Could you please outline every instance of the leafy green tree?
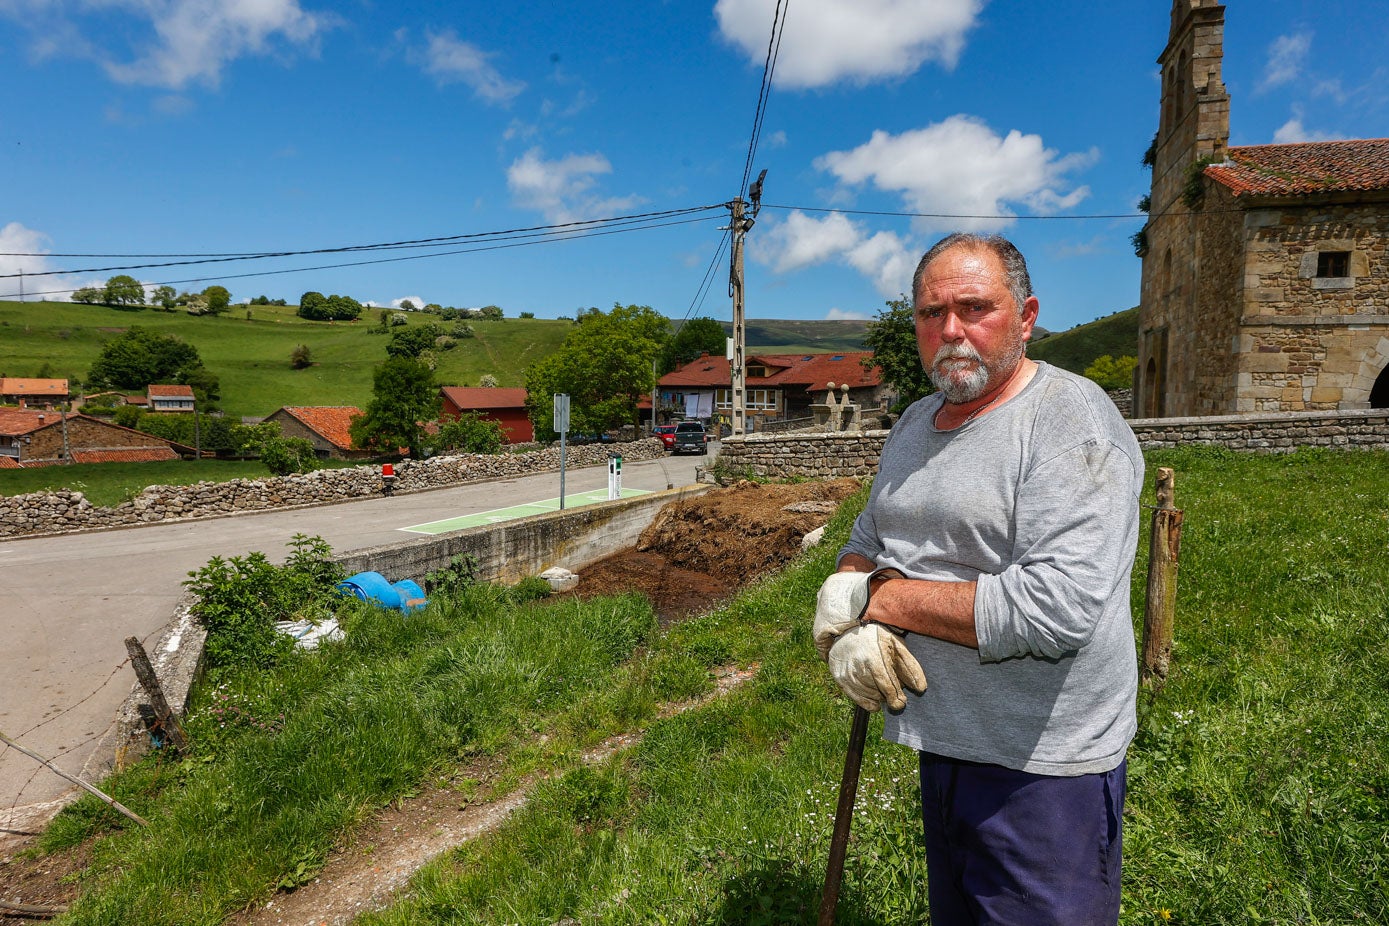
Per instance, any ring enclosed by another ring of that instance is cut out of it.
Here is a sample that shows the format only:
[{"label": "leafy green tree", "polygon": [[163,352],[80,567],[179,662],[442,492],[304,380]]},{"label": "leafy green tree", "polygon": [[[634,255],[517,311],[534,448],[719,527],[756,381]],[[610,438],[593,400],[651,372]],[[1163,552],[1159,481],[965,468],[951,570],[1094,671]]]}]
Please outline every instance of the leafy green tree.
[{"label": "leafy green tree", "polygon": [[138,430],[143,413],[139,406],[123,405],[116,409],[113,418],[114,423],[120,426]]},{"label": "leafy green tree", "polygon": [[71,294],[70,298],[72,302],[83,304],[97,304],[102,303],[105,297],[105,293],[104,288],[92,286],[76,288]]},{"label": "leafy green tree", "polygon": [[264,440],[260,445],[259,454],[261,460],[273,475],[281,476],[309,472],[317,467],[317,459],[312,443],[305,438],[289,436],[274,436]]},{"label": "leafy green tree", "polygon": [[648,306],[616,304],[609,314],[593,308],[570,330],[559,350],[529,367],[525,374],[531,418],[538,430],[553,432],[553,394],[568,393],[571,404],[571,429],[584,432],[601,432],[635,421],[637,400],[649,394],[654,383],[653,364],[670,337],[668,320]]},{"label": "leafy green tree", "polygon": [[875,361],[882,371],[883,379],[897,390],[899,397],[898,410],[935,390],[921,362],[915,334],[913,308],[910,300],[904,296],[898,299],[885,301],[887,308],[880,311],[876,319],[870,322],[864,342],[873,352]]},{"label": "leafy green tree", "polygon": [[151,302],[166,310],[171,310],[176,306],[177,290],[172,286],[165,284],[154,289],[151,295]]},{"label": "leafy green tree", "polygon": [[143,305],[145,300],[145,293],[142,284],[131,276],[122,274],[109,278],[105,286],[103,302],[113,306],[130,305]]},{"label": "leafy green tree", "polygon": [[499,452],[504,444],[505,440],[500,424],[495,421],[482,419],[475,412],[467,412],[454,419],[443,421],[435,438],[436,446],[440,451],[485,454],[493,454]]},{"label": "leafy green tree", "polygon": [[330,316],[330,310],[326,303],[326,298],[322,293],[315,291],[309,291],[301,294],[297,315],[308,320],[328,320]]},{"label": "leafy green tree", "polygon": [[660,360],[660,370],[662,374],[669,373],[684,363],[698,358],[705,351],[714,356],[724,356],[726,349],[726,336],[722,323],[712,318],[703,316],[688,320],[678,330],[662,352]]},{"label": "leafy green tree", "polygon": [[404,311],[416,311],[417,307],[413,300],[406,298],[408,299],[402,299],[398,307]]},{"label": "leafy green tree", "polygon": [[311,366],[313,362],[310,349],[307,345],[301,344],[295,347],[291,352],[290,357],[291,367],[296,370],[305,369]]},{"label": "leafy green tree", "polygon": [[174,336],[162,335],[139,326],[135,326],[107,342],[88,373],[87,382],[93,390],[116,389],[143,392],[150,384],[185,384],[193,387],[200,409],[210,412],[219,396],[219,383],[217,377],[205,368],[196,348]]},{"label": "leafy green tree", "polygon": [[1133,382],[1133,372],[1138,361],[1134,356],[1122,356],[1118,359],[1106,354],[1098,357],[1085,369],[1083,375],[1107,390],[1130,388]]},{"label": "leafy green tree", "polygon": [[523,311],[519,313],[519,318],[524,319],[535,319],[535,313],[530,311]]},{"label": "leafy green tree", "polygon": [[203,289],[202,294],[206,300],[206,314],[218,315],[227,311],[231,301],[231,294],[225,287],[218,285],[213,285]]},{"label": "leafy green tree", "polygon": [[352,297],[333,294],[326,299],[329,320],[355,320],[360,317],[363,310],[363,305]]},{"label": "leafy green tree", "polygon": [[479,379],[478,386],[482,388],[498,388],[499,382],[495,375],[489,373],[482,375]]},{"label": "leafy green tree", "polygon": [[487,320],[502,320],[504,317],[504,312],[500,307],[493,305],[489,305],[483,307],[478,310],[478,317]]},{"label": "leafy green tree", "polygon": [[392,333],[386,347],[387,356],[415,359],[420,357],[423,352],[433,347],[437,338],[445,333],[437,324],[431,322],[423,325],[404,327]]},{"label": "leafy green tree", "polygon": [[354,442],[358,447],[393,454],[407,447],[413,457],[422,457],[426,436],[422,423],[435,420],[439,414],[440,398],[432,370],[415,359],[394,355],[375,370],[373,378],[373,395],[363,415],[353,420],[350,429]]}]

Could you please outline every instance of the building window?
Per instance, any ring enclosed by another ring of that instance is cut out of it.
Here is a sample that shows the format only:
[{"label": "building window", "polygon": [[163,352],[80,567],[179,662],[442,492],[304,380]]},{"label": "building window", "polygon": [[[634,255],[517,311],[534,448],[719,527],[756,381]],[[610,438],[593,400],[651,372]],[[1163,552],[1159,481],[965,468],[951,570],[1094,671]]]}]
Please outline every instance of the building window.
[{"label": "building window", "polygon": [[1316,276],[1320,278],[1343,278],[1349,276],[1349,263],[1350,253],[1346,251],[1324,251],[1318,253]]},{"label": "building window", "polygon": [[[779,391],[772,389],[749,389],[746,393],[745,408],[750,411],[776,411],[779,407]],[[725,389],[716,390],[715,405],[717,409],[732,409],[732,391]]]}]

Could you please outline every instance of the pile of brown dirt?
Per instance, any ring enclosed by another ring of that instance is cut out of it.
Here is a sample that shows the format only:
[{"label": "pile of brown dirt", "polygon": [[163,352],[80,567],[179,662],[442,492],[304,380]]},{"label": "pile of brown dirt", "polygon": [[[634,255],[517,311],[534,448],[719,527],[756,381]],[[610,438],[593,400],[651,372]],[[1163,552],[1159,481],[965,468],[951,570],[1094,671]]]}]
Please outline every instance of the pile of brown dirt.
[{"label": "pile of brown dirt", "polygon": [[642,533],[634,550],[618,553],[582,569],[578,586],[568,594],[587,598],[633,590],[645,593],[664,622],[713,608],[745,584],[779,568],[800,552],[803,535],[826,523],[841,502],[860,488],[858,480],[847,479],[793,484],[759,484],[746,481],[667,506]]}]

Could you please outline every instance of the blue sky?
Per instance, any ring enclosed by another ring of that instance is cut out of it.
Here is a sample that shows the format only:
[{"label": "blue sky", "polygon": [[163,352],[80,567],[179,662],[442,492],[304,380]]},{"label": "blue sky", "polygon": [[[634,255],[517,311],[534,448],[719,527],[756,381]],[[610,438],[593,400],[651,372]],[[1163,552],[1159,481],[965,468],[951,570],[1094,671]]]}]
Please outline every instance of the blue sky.
[{"label": "blue sky", "polygon": [[[24,273],[26,294],[70,288],[112,275],[89,269],[155,260],[79,258],[63,254],[206,254],[309,250],[453,236],[723,204],[740,191],[776,0],[339,4],[300,0],[0,0],[0,253],[0,274]],[[1030,260],[1045,327],[1058,331],[1136,304],[1139,267],[1127,239],[1142,223],[1129,215],[1149,182],[1139,160],[1155,129],[1158,107],[1156,58],[1167,40],[1167,0],[1078,3],[1071,0],[786,0],[786,23],[753,170],[768,169],[762,214],[748,238],[747,304],[749,318],[869,318],[906,286],[917,255],[943,232],[957,227],[999,229],[1016,239]],[[196,290],[217,281],[239,301],[263,294],[292,301],[311,288],[385,306],[403,299],[558,316],[614,302],[648,304],[667,315],[730,318],[726,251],[713,263],[728,213],[719,209],[642,223],[682,222],[613,234],[401,261],[240,278],[236,275],[463,250],[467,245],[128,270],[140,280]],[[1232,144],[1389,136],[1389,0],[1236,0],[1227,7],[1224,79],[1232,95]],[[996,220],[851,214],[826,209],[1008,217]],[[19,291],[14,277],[0,280],[0,299]]]}]

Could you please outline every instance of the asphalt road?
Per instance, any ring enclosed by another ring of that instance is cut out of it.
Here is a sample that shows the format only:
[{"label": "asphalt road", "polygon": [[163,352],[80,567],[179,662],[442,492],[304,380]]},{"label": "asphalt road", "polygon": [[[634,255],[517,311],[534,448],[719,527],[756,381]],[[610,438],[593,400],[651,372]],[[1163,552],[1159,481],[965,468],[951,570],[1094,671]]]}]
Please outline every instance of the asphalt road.
[{"label": "asphalt road", "polygon": [[[217,555],[228,557],[258,550],[279,562],[295,532],[321,536],[338,552],[420,538],[399,528],[559,496],[559,473],[545,474],[309,508],[69,535],[0,541],[0,731],[72,774],[98,773],[113,757],[99,754],[98,744],[136,680],[126,661],[125,638],[136,635],[150,647],[173,616],[187,574]],[[24,755],[0,743],[0,838],[48,817],[74,790],[69,783]],[[622,487],[656,491],[695,483],[695,468],[710,458],[702,456],[665,457],[654,461],[623,463]],[[566,473],[565,495],[607,487],[607,467],[572,469]]]}]

